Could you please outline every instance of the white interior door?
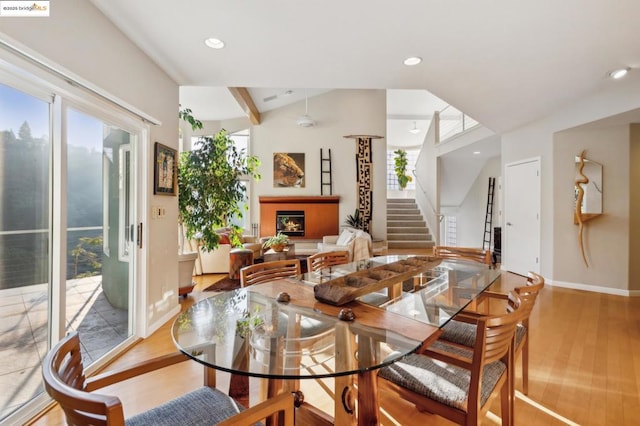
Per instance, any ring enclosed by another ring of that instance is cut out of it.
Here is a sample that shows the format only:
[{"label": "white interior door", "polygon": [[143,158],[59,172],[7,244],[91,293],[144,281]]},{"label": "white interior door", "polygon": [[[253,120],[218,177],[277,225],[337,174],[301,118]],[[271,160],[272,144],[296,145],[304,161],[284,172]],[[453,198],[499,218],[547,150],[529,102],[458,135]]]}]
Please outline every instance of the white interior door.
[{"label": "white interior door", "polygon": [[504,209],[504,222],[503,267],[509,271],[525,276],[530,271],[539,272],[540,228],[540,159],[534,159],[521,162],[507,164],[505,172]]}]

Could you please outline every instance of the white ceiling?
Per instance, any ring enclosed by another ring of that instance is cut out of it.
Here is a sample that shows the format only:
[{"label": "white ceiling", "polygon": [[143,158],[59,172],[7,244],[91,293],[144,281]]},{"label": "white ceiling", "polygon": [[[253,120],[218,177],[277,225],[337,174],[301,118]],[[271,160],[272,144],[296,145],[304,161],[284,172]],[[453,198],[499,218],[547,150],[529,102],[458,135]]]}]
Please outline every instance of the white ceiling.
[{"label": "white ceiling", "polygon": [[[130,38],[135,42],[182,86],[270,88],[330,88],[415,89],[428,91],[470,115],[493,131],[500,133],[547,115],[566,104],[616,84],[605,77],[609,70],[622,66],[640,67],[640,24],[640,0],[543,0],[524,2],[509,0],[448,0],[399,1],[363,0],[310,2],[249,0],[237,1],[207,0],[176,1],[164,0],[91,0]],[[227,44],[223,50],[211,50],[202,43],[206,37],[218,37]],[[402,59],[414,55],[423,57],[423,63],[414,67],[403,66]]]}]

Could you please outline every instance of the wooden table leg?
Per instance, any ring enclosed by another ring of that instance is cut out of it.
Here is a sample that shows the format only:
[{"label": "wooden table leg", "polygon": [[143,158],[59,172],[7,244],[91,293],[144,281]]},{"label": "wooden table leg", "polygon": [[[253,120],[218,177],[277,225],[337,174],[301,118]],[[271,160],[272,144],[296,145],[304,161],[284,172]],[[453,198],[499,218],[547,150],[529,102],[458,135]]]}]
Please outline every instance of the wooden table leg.
[{"label": "wooden table leg", "polygon": [[[371,371],[358,372],[358,391],[357,395],[358,405],[358,411],[357,418],[359,426],[366,425],[380,425],[377,380],[377,371]],[[359,362],[369,365],[373,363],[374,359],[379,359],[381,356],[378,342],[363,336],[359,336],[358,345]]]},{"label": "wooden table leg", "polygon": [[[249,377],[245,375],[231,374],[229,388],[229,396],[230,396],[246,407],[249,407]],[[249,359],[249,349],[247,340],[237,338],[235,344],[238,345],[236,357],[236,361],[234,363],[239,369],[246,370],[248,369]]]},{"label": "wooden table leg", "polygon": [[379,425],[380,423],[377,378],[377,371],[366,371],[358,374],[358,426],[371,425]]},{"label": "wooden table leg", "polygon": [[[354,404],[355,397],[354,376],[340,376],[334,378],[335,396],[334,417],[336,425],[356,425],[356,416]],[[347,324],[337,323],[335,331],[335,343],[336,351],[335,364],[336,370],[350,370],[354,368],[353,361],[353,354],[356,349],[354,336],[350,331]]]}]

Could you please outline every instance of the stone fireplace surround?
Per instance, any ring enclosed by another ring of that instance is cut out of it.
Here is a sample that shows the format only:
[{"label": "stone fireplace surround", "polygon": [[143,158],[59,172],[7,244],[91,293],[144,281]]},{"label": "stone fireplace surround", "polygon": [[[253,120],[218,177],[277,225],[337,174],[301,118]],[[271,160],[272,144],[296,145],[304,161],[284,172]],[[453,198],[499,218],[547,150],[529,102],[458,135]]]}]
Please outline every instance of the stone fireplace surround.
[{"label": "stone fireplace surround", "polygon": [[304,211],[305,221],[305,233],[304,237],[294,236],[289,236],[291,240],[320,239],[326,235],[339,235],[339,196],[259,196],[260,212],[260,237],[266,237],[271,236],[276,234],[276,217],[277,211],[287,210],[291,211],[295,210]]}]

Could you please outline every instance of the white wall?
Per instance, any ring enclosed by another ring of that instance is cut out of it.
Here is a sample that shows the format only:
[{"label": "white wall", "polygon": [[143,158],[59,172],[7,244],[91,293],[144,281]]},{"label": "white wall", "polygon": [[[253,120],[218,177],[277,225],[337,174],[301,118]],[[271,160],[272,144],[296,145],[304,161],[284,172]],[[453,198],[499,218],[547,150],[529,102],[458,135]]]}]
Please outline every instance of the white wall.
[{"label": "white wall", "polygon": [[[352,214],[357,206],[357,192],[355,158],[356,146],[354,139],[345,139],[345,135],[377,135],[386,137],[386,92],[382,90],[334,90],[309,99],[308,106],[309,115],[318,123],[314,127],[303,128],[296,125],[296,120],[304,111],[304,101],[262,113],[262,124],[252,127],[251,140],[252,154],[258,156],[262,163],[260,170],[262,180],[252,184],[251,223],[259,223],[259,209],[258,196],[320,195],[320,148],[332,151],[333,195],[340,196],[339,218],[341,225],[348,214]],[[386,239],[386,138],[373,140],[373,209],[372,234],[374,238]],[[305,188],[278,188],[273,186],[273,156],[274,152],[305,153]]]},{"label": "white wall", "polygon": [[629,245],[629,278],[630,290],[640,292],[640,262],[637,260],[640,259],[640,160],[640,124],[632,124],[630,127],[630,154],[629,158],[630,176],[629,186],[630,198],[630,208],[629,212],[630,220]]},{"label": "white wall", "polygon": [[[564,271],[564,267],[559,270],[557,264],[565,261],[564,254],[567,249],[555,246],[556,229],[562,225],[555,222],[563,219],[555,215],[554,198],[557,184],[560,189],[567,182],[556,182],[556,176],[568,165],[556,162],[554,155],[554,135],[561,131],[636,109],[640,107],[640,98],[634,95],[640,91],[640,80],[634,77],[625,81],[614,82],[603,90],[569,104],[565,108],[550,115],[546,118],[506,133],[502,137],[502,167],[509,163],[535,157],[541,157],[541,238],[540,269],[543,276],[558,285],[595,290],[618,292],[615,288],[630,288],[629,282],[598,282],[597,287],[591,282],[582,282],[584,275],[581,270]],[[628,270],[628,264],[625,260],[627,255],[617,258],[615,266]],[[609,250],[629,250],[618,245],[604,246]],[[608,144],[607,140],[599,140],[600,144]],[[617,167],[614,163],[608,167]],[[599,244],[596,240],[590,244]],[[590,269],[591,274],[596,269]]]},{"label": "white wall", "polygon": [[415,198],[434,240],[435,244],[441,244],[441,228],[442,224],[439,222],[440,208],[440,189],[439,185],[440,177],[440,160],[437,155],[437,145],[436,147],[438,119],[432,120],[416,162],[415,168],[416,172]]},{"label": "white wall", "polygon": [[[46,18],[3,18],[1,32],[34,51],[39,55],[112,94],[163,123],[158,126],[151,126],[149,139],[144,147],[147,157],[147,166],[153,162],[153,142],[157,141],[177,149],[178,109],[178,86],[89,2],[85,0],[61,0],[51,2],[51,15]],[[144,317],[150,330],[158,326],[178,309],[177,220],[177,197],[153,196],[153,168],[147,167],[147,186],[143,190],[148,204],[164,207],[168,215],[162,220],[151,220],[149,213],[143,223],[147,238],[146,245],[148,252],[148,287],[146,291],[146,312]]]},{"label": "white wall", "polygon": [[[482,247],[486,214],[489,176],[497,178],[501,175],[501,164],[500,157],[493,157],[487,161],[475,180],[464,199],[458,208],[456,216],[457,224],[457,245],[463,247]],[[498,190],[496,178],[496,184],[494,191],[493,219],[491,231],[491,237],[493,241],[493,227],[501,225],[497,222],[498,212],[498,200],[495,196]]]},{"label": "white wall", "polygon": [[[628,277],[629,211],[629,125],[602,128],[574,129],[557,133],[554,139],[554,249],[556,262],[554,264],[554,280],[615,289],[628,289]],[[576,176],[575,156],[580,154],[581,150],[586,150],[586,157],[603,164],[602,190],[603,194],[603,215],[585,223],[583,234],[584,247],[589,267],[585,266],[581,256],[578,241],[578,226],[574,224],[574,184]]]}]

